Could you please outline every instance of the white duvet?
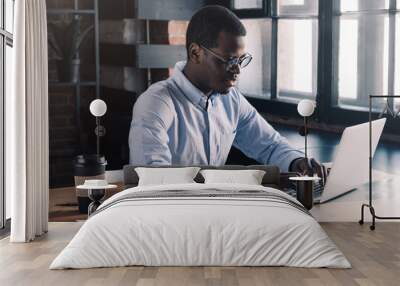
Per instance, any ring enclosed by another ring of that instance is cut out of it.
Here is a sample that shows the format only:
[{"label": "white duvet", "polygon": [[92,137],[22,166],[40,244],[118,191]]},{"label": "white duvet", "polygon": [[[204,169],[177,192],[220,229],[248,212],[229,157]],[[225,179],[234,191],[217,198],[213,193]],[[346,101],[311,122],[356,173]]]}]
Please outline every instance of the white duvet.
[{"label": "white duvet", "polygon": [[293,201],[297,201],[278,190],[261,186],[230,184],[200,184],[195,183],[157,186],[144,186],[128,189],[115,195],[104,202],[98,209],[104,209],[88,219],[72,240],[50,265],[50,269],[103,267],[136,265],[155,266],[267,266],[318,267],[349,268],[350,264],[313,217],[288,204],[251,198],[207,198],[187,197],[182,199],[176,198],[160,198],[115,202],[120,198],[135,192],[179,190],[192,190],[204,191],[211,188],[221,191],[260,190],[282,195]]}]

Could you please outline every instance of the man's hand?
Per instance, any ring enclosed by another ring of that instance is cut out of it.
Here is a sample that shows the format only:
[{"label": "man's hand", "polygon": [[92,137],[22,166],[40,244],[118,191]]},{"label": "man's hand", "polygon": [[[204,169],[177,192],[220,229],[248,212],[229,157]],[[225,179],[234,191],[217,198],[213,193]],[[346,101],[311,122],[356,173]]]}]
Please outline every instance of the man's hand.
[{"label": "man's hand", "polygon": [[315,174],[317,174],[321,179],[324,186],[326,181],[327,176],[327,172],[325,167],[314,159],[312,158],[307,160],[306,158],[298,158],[294,160],[293,160],[290,165],[290,171],[299,173],[304,176],[306,175],[311,176]]}]

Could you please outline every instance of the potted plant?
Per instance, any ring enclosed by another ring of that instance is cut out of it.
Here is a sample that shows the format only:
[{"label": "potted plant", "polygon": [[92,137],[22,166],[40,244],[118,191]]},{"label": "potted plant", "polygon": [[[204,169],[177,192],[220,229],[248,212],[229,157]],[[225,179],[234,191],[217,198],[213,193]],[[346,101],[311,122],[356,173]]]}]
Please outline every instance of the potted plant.
[{"label": "potted plant", "polygon": [[48,28],[48,34],[49,52],[50,58],[56,61],[57,65],[58,81],[63,82],[70,82],[75,83],[79,81],[80,77],[80,64],[79,51],[81,46],[89,34],[94,28],[94,24],[81,31],[81,15],[73,15],[71,16],[63,17],[54,21],[49,21]]}]

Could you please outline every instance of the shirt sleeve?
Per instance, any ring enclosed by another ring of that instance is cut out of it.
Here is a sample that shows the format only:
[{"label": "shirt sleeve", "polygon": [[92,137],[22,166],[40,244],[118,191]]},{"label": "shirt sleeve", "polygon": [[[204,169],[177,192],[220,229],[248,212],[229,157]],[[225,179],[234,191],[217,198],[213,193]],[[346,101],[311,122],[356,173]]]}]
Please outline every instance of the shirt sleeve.
[{"label": "shirt sleeve", "polygon": [[137,165],[171,165],[171,153],[168,144],[169,143],[168,130],[172,123],[173,119],[173,114],[170,106],[165,97],[157,93],[153,93],[149,90],[140,96],[134,106],[130,131],[129,136],[130,160],[130,164]]},{"label": "shirt sleeve", "polygon": [[239,98],[239,117],[235,139],[233,145],[242,151],[247,156],[254,159],[263,164],[267,165],[269,164],[278,166],[283,171],[288,171],[291,162],[295,159],[300,157],[304,157],[304,153],[291,147],[285,138],[278,133],[257,111],[247,100],[243,95],[238,92]]}]

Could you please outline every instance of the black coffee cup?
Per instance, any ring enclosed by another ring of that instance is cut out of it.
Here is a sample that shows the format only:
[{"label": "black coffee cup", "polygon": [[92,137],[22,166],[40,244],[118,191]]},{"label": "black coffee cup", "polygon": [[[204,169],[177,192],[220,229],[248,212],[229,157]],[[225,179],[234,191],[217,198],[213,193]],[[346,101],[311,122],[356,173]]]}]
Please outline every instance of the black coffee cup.
[{"label": "black coffee cup", "polygon": [[312,180],[306,180],[302,181],[297,181],[297,200],[302,203],[305,208],[309,210],[312,209],[314,201],[313,193],[313,187],[314,181]]}]

